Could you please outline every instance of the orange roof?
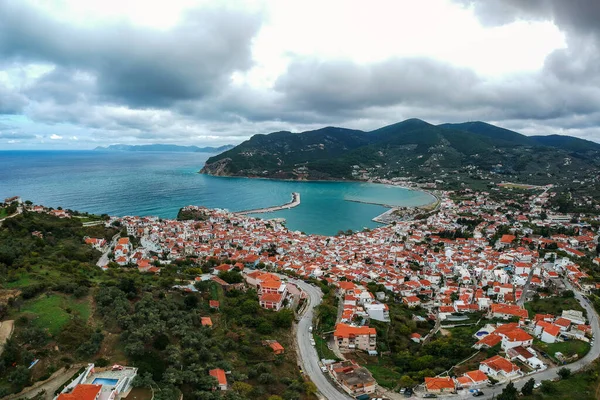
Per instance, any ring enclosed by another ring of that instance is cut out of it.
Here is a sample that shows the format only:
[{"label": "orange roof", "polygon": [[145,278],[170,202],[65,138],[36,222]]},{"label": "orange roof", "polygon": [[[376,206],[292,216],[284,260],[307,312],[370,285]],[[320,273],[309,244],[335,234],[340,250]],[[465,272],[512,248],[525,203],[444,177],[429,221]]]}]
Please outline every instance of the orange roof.
[{"label": "orange roof", "polygon": [[213,325],[212,321],[210,317],[201,317],[201,324],[204,326],[211,326]]},{"label": "orange roof", "polygon": [[129,238],[127,237],[123,237],[125,238],[121,238],[118,240],[118,244],[120,245],[124,245],[129,244]]},{"label": "orange roof", "polygon": [[469,377],[472,381],[476,383],[483,382],[487,381],[488,379],[487,375],[480,370],[474,370],[466,373],[465,372],[465,376]]},{"label": "orange roof", "polygon": [[492,313],[497,313],[516,316],[523,318],[528,318],[528,311],[516,305],[502,304],[492,304],[490,308],[491,308]]},{"label": "orange roof", "polygon": [[225,372],[223,369],[213,369],[209,371],[209,374],[217,379],[220,385],[226,385],[227,383]]},{"label": "orange roof", "polygon": [[351,336],[372,335],[376,335],[376,328],[371,328],[367,326],[360,326],[360,327],[348,325],[349,324],[338,323],[335,328],[334,337],[340,337],[347,338]]},{"label": "orange roof", "polygon": [[539,324],[541,325],[539,326],[543,326],[543,331],[554,337],[558,336],[558,335],[560,332],[560,326],[548,323],[544,325]]},{"label": "orange roof", "polygon": [[270,344],[271,349],[272,348],[274,352],[283,351],[284,349],[284,347],[278,342],[273,342],[271,343]]},{"label": "orange roof", "polygon": [[481,362],[481,364],[487,365],[487,366],[496,371],[500,371],[501,370],[508,373],[520,370],[519,368],[508,360],[497,355]]},{"label": "orange roof", "polygon": [[523,330],[519,328],[516,328],[512,330],[503,334],[506,336],[508,340],[512,342],[519,341],[523,342],[526,341],[531,340],[534,338],[533,337]]},{"label": "orange roof", "polygon": [[209,306],[212,308],[218,308],[220,304],[219,301],[215,300],[209,300]]},{"label": "orange roof", "polygon": [[260,301],[266,302],[279,303],[282,298],[282,295],[279,293],[266,293],[262,295],[261,294]]},{"label": "orange roof", "polygon": [[425,383],[427,390],[434,390],[453,389],[455,388],[454,381],[449,377],[441,378],[425,377]]},{"label": "orange roof", "polygon": [[480,340],[475,344],[480,345],[485,345],[489,347],[492,347],[496,345],[502,341],[502,337],[496,334],[497,333],[493,333],[486,336]]},{"label": "orange roof", "polygon": [[569,327],[571,323],[571,321],[562,317],[559,317],[559,318],[555,320],[555,324],[560,326],[563,327]]},{"label": "orange roof", "polygon": [[101,390],[102,385],[80,384],[75,387],[71,393],[63,393],[59,395],[57,400],[94,400]]},{"label": "orange roof", "polygon": [[507,243],[509,244],[513,242],[516,238],[514,235],[510,235],[506,234],[504,235],[503,235],[500,241],[502,242],[500,243]]}]

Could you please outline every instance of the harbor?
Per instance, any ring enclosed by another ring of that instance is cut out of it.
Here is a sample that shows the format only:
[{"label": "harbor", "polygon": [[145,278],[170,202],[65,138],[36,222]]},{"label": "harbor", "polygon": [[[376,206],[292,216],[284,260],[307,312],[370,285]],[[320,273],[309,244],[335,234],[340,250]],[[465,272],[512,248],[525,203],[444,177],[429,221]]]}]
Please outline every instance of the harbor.
[{"label": "harbor", "polygon": [[240,211],[235,213],[239,215],[255,214],[266,213],[278,211],[286,209],[290,209],[299,206],[301,201],[300,193],[296,192],[293,192],[291,201],[282,205],[256,209]]}]

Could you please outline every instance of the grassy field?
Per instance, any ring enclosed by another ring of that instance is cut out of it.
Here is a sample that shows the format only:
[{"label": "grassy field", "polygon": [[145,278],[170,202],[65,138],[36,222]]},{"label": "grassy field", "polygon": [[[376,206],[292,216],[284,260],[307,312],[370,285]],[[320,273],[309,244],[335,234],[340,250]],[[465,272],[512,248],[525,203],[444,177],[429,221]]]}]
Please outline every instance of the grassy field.
[{"label": "grassy field", "polygon": [[541,300],[526,302],[525,307],[528,311],[532,319],[537,313],[547,313],[556,316],[560,316],[563,310],[571,310],[584,311],[585,315],[585,311],[583,308],[575,298],[553,297],[549,297]]},{"label": "grassy field", "polygon": [[77,315],[84,320],[88,320],[91,312],[89,299],[76,300],[72,297],[55,294],[48,295],[43,295],[37,298],[27,302],[21,307],[20,314],[23,315],[33,316],[33,323],[37,326],[47,328],[50,334],[57,335],[68,322],[73,315]]},{"label": "grassy field", "polygon": [[590,348],[590,344],[579,340],[569,340],[569,341],[553,343],[544,343],[540,341],[535,341],[535,346],[541,350],[547,353],[554,358],[554,354],[557,352],[561,352],[563,354],[567,357],[570,357],[577,354],[579,358],[583,357],[589,352]]}]

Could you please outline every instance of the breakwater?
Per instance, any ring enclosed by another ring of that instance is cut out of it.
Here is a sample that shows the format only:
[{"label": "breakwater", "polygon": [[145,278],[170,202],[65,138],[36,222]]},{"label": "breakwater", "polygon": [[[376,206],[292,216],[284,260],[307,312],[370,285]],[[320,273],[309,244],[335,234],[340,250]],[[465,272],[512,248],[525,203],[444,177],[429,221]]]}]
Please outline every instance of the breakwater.
[{"label": "breakwater", "polygon": [[243,215],[250,214],[267,213],[297,207],[300,203],[300,193],[296,192],[293,192],[291,201],[282,205],[264,208],[248,210],[240,211],[235,214]]}]

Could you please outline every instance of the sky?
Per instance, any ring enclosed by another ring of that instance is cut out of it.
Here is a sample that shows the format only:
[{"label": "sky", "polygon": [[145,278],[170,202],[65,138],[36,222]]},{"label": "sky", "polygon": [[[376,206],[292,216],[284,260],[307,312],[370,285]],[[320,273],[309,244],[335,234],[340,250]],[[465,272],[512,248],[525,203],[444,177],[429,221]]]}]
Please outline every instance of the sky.
[{"label": "sky", "polygon": [[564,134],[600,142],[600,0],[369,0],[214,0],[101,0],[0,0],[0,149],[89,149],[100,145],[162,143],[209,145],[237,144],[255,134],[285,130],[299,132],[327,126],[337,126],[368,131],[409,118],[420,118],[432,123],[482,120],[529,135]]}]

